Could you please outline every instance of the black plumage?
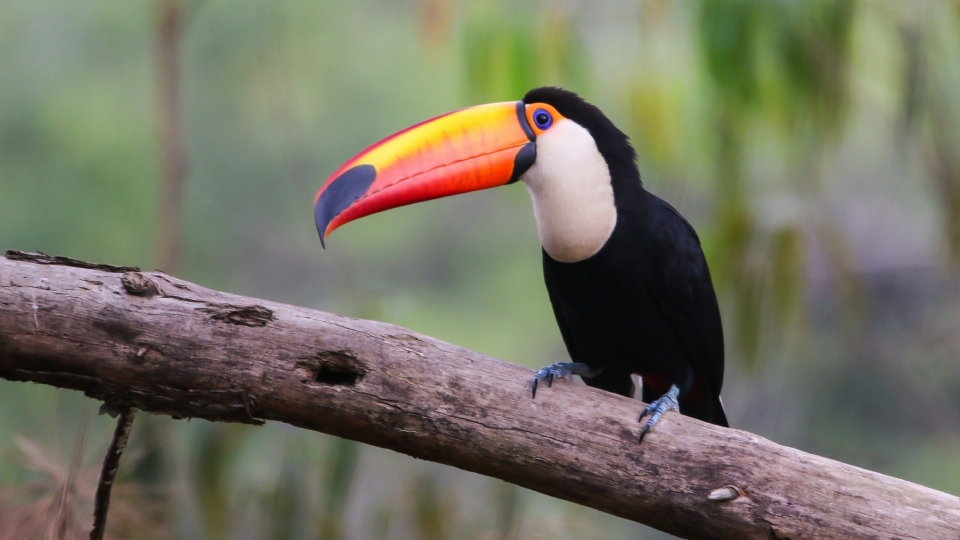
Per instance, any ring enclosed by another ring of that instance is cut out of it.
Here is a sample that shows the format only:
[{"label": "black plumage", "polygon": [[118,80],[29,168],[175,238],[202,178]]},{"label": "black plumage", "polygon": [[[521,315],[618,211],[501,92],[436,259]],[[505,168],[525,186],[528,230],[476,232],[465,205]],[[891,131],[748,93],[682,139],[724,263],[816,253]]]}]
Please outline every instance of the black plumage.
[{"label": "black plumage", "polygon": [[680,413],[723,426],[728,425],[719,397],[723,379],[724,353],[721,319],[708,267],[695,231],[675,209],[643,188],[634,151],[627,138],[600,110],[573,93],[558,88],[539,88],[526,93],[524,103],[546,103],[590,132],[610,171],[618,220],[611,236],[597,253],[583,261],[568,263],[555,261],[544,250],[543,259],[545,281],[561,333],[572,360],[603,371],[593,377],[584,377],[586,384],[629,397],[633,387],[630,374],[639,374],[643,381],[643,401],[650,403],[676,385],[679,389]]}]

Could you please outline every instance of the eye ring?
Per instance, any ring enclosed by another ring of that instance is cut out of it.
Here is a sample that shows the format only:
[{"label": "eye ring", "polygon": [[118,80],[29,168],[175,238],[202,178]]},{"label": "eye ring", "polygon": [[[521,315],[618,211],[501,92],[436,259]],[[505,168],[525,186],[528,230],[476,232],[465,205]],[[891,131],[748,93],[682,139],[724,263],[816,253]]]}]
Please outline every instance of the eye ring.
[{"label": "eye ring", "polygon": [[541,108],[536,110],[533,114],[532,117],[536,126],[541,130],[545,130],[552,126],[553,118],[551,114],[546,110]]}]

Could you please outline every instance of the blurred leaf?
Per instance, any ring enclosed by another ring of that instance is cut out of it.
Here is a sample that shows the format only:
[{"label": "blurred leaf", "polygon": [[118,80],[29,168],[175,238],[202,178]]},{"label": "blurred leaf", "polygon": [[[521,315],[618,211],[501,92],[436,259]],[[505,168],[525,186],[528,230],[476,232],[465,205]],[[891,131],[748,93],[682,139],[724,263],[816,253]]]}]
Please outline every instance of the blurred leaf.
[{"label": "blurred leaf", "polygon": [[543,22],[537,30],[538,35],[536,64],[537,80],[533,82],[536,86],[549,85],[566,87],[575,91],[583,92],[587,91],[588,71],[588,59],[585,47],[575,26],[572,12],[559,3],[544,4],[538,18]]},{"label": "blurred leaf", "polygon": [[271,540],[293,540],[298,538],[298,507],[304,504],[301,496],[306,491],[301,485],[303,475],[290,459],[285,459],[277,484],[270,497],[268,503],[270,510],[270,516],[269,520]]},{"label": "blurred leaf", "polygon": [[747,106],[753,104],[760,97],[757,78],[756,55],[757,45],[755,41],[764,2],[749,0],[705,0],[702,4],[699,32],[701,45],[706,62],[707,71],[726,102]]},{"label": "blurred leaf", "polygon": [[683,152],[690,149],[684,143],[683,138],[684,134],[681,126],[682,110],[687,104],[679,82],[658,80],[637,84],[631,89],[630,104],[633,117],[640,130],[639,142],[645,154],[654,159],[660,167],[668,168],[673,164],[684,162]]},{"label": "blurred leaf", "polygon": [[760,267],[748,265],[742,269],[737,281],[732,290],[736,297],[734,305],[735,320],[734,327],[743,365],[749,369],[755,369],[759,367],[764,358],[760,356],[761,344],[761,339],[768,323],[764,319],[764,276]]},{"label": "blurred leaf", "polygon": [[805,265],[802,232],[795,227],[784,227],[771,234],[771,282],[774,306],[781,324],[789,323],[800,307],[805,276]]},{"label": "blurred leaf", "polygon": [[388,505],[382,505],[375,510],[370,520],[372,532],[370,537],[375,540],[386,540],[388,537],[394,514],[393,510]]},{"label": "blurred leaf", "polygon": [[850,36],[855,6],[851,0],[812,0],[805,2],[753,0],[708,0],[703,3],[700,19],[700,41],[709,74],[722,99],[735,115],[749,111],[760,112],[772,119],[784,114],[790,130],[799,121],[810,121],[818,134],[835,133],[844,122],[848,91]]},{"label": "blurred leaf", "polygon": [[320,525],[321,537],[325,540],[336,540],[344,537],[343,517],[345,505],[350,493],[354,478],[360,451],[360,444],[354,441],[340,438],[333,438],[331,447],[327,456],[327,472],[323,492],[324,509],[320,517]]},{"label": "blurred leaf", "polygon": [[418,533],[418,537],[422,540],[444,540],[452,538],[452,525],[450,517],[453,513],[452,500],[441,495],[436,476],[430,473],[423,473],[416,478],[413,487],[413,498],[412,498],[415,522]]},{"label": "blurred leaf", "polygon": [[520,98],[527,90],[533,87],[536,74],[536,49],[534,39],[529,30],[508,18],[507,22],[491,13],[492,7],[488,7],[482,13],[468,19],[468,26],[465,33],[465,45],[467,81],[472,100],[480,102],[515,100]]},{"label": "blurred leaf", "polygon": [[[827,138],[839,136],[845,123],[849,91],[850,35],[854,13],[853,1],[813,0],[806,2],[743,0],[703,2],[699,20],[700,43],[710,79],[717,93],[715,108],[719,140],[716,150],[717,210],[717,232],[713,249],[718,287],[729,289],[734,305],[738,342],[748,366],[758,363],[760,337],[767,327],[775,331],[793,319],[791,313],[796,313],[803,275],[800,229],[765,230],[757,225],[742,163],[750,145],[746,135],[754,125],[772,126],[789,140],[804,143],[799,160],[816,163]],[[820,190],[819,182],[806,181],[805,190]],[[761,316],[769,310],[778,315],[772,318]],[[768,285],[772,294],[763,293]],[[770,263],[757,262],[758,257]]]},{"label": "blurred leaf", "polygon": [[960,266],[960,164],[957,164],[956,171],[951,183],[951,190],[946,199],[945,218],[946,234],[948,245],[950,259],[955,268]]},{"label": "blurred leaf", "polygon": [[900,126],[901,135],[905,135],[912,129],[918,127],[923,104],[924,80],[926,76],[923,55],[923,38],[919,26],[905,24],[900,27],[900,35],[904,52],[904,62],[902,98],[902,103],[900,109]]},{"label": "blurred leaf", "polygon": [[827,215],[820,213],[816,218],[814,225],[817,237],[832,264],[830,269],[833,273],[831,281],[835,288],[846,329],[854,341],[862,339],[869,299],[856,255],[849,242],[837,224]]},{"label": "blurred leaf", "polygon": [[[583,92],[586,81],[586,54],[568,11],[556,7],[546,8],[537,17],[504,16],[500,2],[472,2],[464,34],[464,46],[466,79],[471,99],[476,102],[519,100],[529,89],[546,85],[558,85]],[[521,8],[511,6],[514,11]]]},{"label": "blurred leaf", "polygon": [[[936,200],[941,213],[941,229],[946,251],[947,262],[955,268],[960,268],[960,146],[956,134],[960,126],[960,102],[957,98],[956,86],[959,74],[954,70],[935,68],[949,62],[955,64],[960,58],[960,51],[955,38],[960,37],[960,23],[950,27],[927,15],[901,23],[899,28],[904,54],[902,73],[902,103],[899,123],[901,139],[905,142],[913,142],[921,155],[938,196]],[[910,150],[911,146],[903,145],[901,149]]]},{"label": "blurred leaf", "polygon": [[232,490],[230,472],[237,455],[237,449],[245,432],[244,427],[235,424],[209,423],[199,436],[196,452],[196,461],[194,474],[203,518],[209,537],[216,539],[228,539],[231,496]]},{"label": "blurred leaf", "polygon": [[850,37],[854,11],[853,0],[810,0],[805,2],[775,2],[767,4],[780,7],[779,12],[773,14],[776,54],[775,60],[783,71],[783,84],[791,98],[790,113],[794,123],[803,120],[811,121],[817,137],[836,134],[843,124],[848,101]]},{"label": "blurred leaf", "polygon": [[495,525],[499,540],[510,540],[515,538],[522,513],[521,489],[515,485],[502,481],[494,480],[495,486],[493,493],[493,504],[495,511]]}]

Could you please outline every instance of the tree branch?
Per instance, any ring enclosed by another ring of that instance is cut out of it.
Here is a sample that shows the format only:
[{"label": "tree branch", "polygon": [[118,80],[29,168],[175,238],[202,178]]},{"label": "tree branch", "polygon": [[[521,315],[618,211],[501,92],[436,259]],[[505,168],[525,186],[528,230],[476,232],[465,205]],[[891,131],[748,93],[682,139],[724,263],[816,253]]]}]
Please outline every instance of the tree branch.
[{"label": "tree branch", "polygon": [[125,406],[119,410],[115,431],[105,456],[97,486],[94,504],[94,520],[93,527],[89,536],[89,540],[103,540],[105,532],[107,515],[109,508],[112,487],[118,471],[121,456],[127,444],[136,411],[135,407]]},{"label": "tree branch", "polygon": [[351,439],[501,479],[689,538],[816,538],[823,539],[888,538],[957,539],[960,535],[960,498],[779,445],[746,432],[714,426],[668,413],[639,446],[638,402],[563,380],[530,399],[532,371],[393,326],[213,291],[158,273],[139,273],[126,268],[72,264],[69,259],[35,265],[30,255],[11,253],[0,261],[0,377],[78,390],[95,399],[180,418],[191,417],[256,424],[272,420]]}]

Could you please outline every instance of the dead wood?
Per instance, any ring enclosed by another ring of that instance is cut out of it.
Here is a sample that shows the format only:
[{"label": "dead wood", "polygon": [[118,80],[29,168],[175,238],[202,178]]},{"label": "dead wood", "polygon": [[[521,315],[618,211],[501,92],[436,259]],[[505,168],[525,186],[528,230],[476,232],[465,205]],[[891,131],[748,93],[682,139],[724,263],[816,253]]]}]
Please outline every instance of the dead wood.
[{"label": "dead wood", "polygon": [[685,538],[960,539],[960,500],[955,496],[782,446],[743,431],[722,428],[670,413],[639,446],[638,402],[564,380],[530,398],[532,371],[390,325],[218,292],[159,273],[35,260],[12,252],[0,260],[0,377],[78,390],[95,399],[158,414],[254,424],[272,420],[351,439],[483,474],[661,529]]}]

